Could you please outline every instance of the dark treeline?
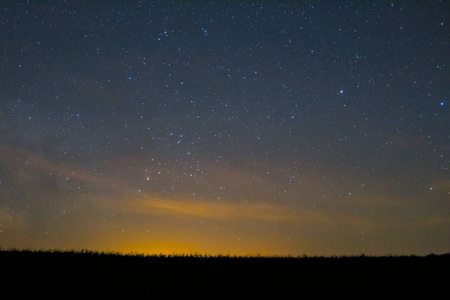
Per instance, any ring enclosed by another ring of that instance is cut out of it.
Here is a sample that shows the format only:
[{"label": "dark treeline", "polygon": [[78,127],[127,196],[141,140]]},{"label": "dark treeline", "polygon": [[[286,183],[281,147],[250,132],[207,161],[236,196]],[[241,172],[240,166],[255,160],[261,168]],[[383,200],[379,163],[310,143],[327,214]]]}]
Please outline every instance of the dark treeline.
[{"label": "dark treeline", "polygon": [[370,291],[375,294],[387,291],[392,294],[395,290],[400,295],[420,289],[432,293],[436,293],[448,285],[448,271],[450,267],[450,254],[419,256],[385,256],[381,257],[365,256],[323,257],[269,257],[259,256],[251,257],[229,256],[214,256],[194,254],[184,255],[151,255],[96,252],[86,250],[80,251],[54,251],[4,250],[0,252],[0,263],[3,282],[35,283],[40,282],[39,287],[44,283],[53,286],[65,286],[82,288],[89,286],[95,289],[101,287],[102,291],[130,292],[138,290],[146,294],[151,294],[156,290],[164,288],[168,295],[180,295],[181,291],[201,292],[206,288],[221,291],[221,295],[231,295],[231,291],[250,292],[255,295],[268,296],[269,291],[280,293],[289,291],[294,292],[315,290],[318,294],[349,291],[355,288]]}]

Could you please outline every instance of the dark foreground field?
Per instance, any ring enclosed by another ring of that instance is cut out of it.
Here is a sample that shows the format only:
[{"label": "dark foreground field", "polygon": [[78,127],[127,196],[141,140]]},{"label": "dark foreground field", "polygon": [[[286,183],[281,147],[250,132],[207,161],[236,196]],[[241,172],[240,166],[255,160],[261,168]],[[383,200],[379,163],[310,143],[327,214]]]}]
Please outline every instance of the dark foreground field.
[{"label": "dark foreground field", "polygon": [[17,294],[58,294],[62,292],[61,297],[79,294],[88,295],[112,295],[129,299],[138,294],[158,298],[191,298],[205,296],[211,299],[229,298],[233,299],[266,298],[272,299],[293,298],[309,298],[314,293],[314,298],[335,295],[345,295],[354,298],[370,298],[376,295],[394,296],[421,295],[431,299],[443,292],[447,293],[450,283],[450,255],[371,257],[366,256],[352,257],[257,257],[153,256],[106,254],[86,251],[78,252],[40,251],[0,251],[1,283],[4,291],[10,288]]}]

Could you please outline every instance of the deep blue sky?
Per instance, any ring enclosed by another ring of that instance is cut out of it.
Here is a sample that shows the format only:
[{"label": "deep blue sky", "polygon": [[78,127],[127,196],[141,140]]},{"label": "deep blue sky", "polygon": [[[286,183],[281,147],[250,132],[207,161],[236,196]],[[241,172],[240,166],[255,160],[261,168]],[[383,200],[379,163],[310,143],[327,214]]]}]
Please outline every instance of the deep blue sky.
[{"label": "deep blue sky", "polygon": [[162,252],[196,252],[246,254],[420,254],[449,252],[450,150],[450,4],[446,1],[103,1],[90,2],[1,1],[0,14],[0,247],[62,248]]}]

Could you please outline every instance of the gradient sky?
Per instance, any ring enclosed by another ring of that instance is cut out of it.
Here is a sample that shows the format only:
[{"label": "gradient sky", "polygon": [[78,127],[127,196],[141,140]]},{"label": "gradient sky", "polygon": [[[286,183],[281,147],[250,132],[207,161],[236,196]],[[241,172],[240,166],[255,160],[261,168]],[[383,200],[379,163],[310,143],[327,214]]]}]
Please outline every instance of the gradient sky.
[{"label": "gradient sky", "polygon": [[450,251],[450,4],[446,1],[73,1],[1,1],[0,5],[0,248],[81,249],[159,253],[183,253],[289,255],[387,255],[443,253]]}]

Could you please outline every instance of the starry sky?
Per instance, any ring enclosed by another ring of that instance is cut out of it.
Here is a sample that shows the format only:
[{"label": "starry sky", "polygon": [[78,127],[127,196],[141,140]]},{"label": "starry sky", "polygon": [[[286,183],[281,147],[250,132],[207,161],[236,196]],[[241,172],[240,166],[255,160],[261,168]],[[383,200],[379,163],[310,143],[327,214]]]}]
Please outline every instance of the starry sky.
[{"label": "starry sky", "polygon": [[450,2],[444,1],[22,1],[0,2],[0,248],[85,249],[104,251],[135,251],[147,253],[198,253],[244,255],[405,255],[449,252],[450,244]]}]

